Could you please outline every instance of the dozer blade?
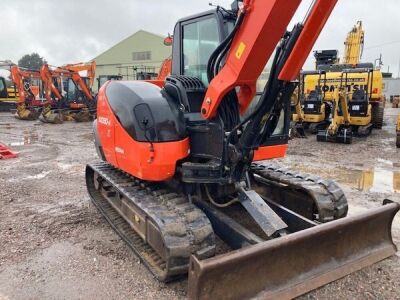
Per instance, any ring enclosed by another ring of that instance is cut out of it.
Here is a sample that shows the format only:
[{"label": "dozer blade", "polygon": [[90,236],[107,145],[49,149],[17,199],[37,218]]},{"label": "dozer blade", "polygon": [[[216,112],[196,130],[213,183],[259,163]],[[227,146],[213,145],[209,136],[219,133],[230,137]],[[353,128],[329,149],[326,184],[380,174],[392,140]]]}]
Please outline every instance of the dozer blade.
[{"label": "dozer blade", "polygon": [[317,141],[322,142],[342,143],[347,144],[351,144],[353,135],[352,135],[351,131],[344,130],[339,132],[335,135],[330,135],[327,130],[319,130],[317,134]]},{"label": "dozer blade", "polygon": [[348,217],[319,225],[275,239],[263,242],[222,255],[200,261],[192,254],[190,263],[188,295],[190,299],[240,299],[249,298],[272,299],[289,299],[305,293],[395,254],[396,249],[391,236],[391,226],[394,216],[400,208],[400,204],[387,201],[385,205],[377,209],[370,210],[360,215]]}]

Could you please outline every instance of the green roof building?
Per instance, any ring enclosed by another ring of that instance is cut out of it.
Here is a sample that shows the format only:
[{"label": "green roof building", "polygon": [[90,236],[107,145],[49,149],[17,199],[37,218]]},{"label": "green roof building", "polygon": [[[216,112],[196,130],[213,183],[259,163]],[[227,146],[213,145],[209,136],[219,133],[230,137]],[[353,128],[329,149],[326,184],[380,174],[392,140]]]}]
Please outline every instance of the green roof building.
[{"label": "green roof building", "polygon": [[[171,56],[172,47],[164,45],[164,37],[159,35],[142,30],[140,30],[120,42],[93,59],[96,61],[96,75],[97,79],[101,75],[122,75],[124,80],[128,80],[141,79],[144,74],[152,76],[156,75],[158,72],[163,60]],[[95,84],[93,88],[97,91],[97,84]]]}]

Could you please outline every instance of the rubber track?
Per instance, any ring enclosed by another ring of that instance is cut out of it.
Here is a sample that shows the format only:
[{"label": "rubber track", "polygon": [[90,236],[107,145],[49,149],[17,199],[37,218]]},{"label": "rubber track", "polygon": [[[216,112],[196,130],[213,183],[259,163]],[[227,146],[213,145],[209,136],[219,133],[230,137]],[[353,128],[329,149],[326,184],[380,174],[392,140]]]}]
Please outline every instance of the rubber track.
[{"label": "rubber track", "polygon": [[371,122],[373,123],[374,127],[374,128],[381,129],[383,125],[384,113],[384,107],[383,103],[376,103],[372,105],[372,118]]},{"label": "rubber track", "polygon": [[[200,260],[215,255],[215,237],[210,222],[204,213],[194,205],[189,203],[185,198],[154,183],[142,181],[106,163],[101,162],[88,165],[86,171],[86,176],[88,191],[93,202],[112,227],[139,257],[155,276],[158,280],[166,282],[187,273],[190,255],[195,254]],[[164,261],[130,226],[121,215],[117,213],[100,191],[94,187],[94,171],[113,189],[130,201],[137,207],[157,226],[163,238],[164,245],[168,250]]]},{"label": "rubber track", "polygon": [[278,185],[280,189],[288,189],[296,192],[301,191],[311,197],[316,205],[318,210],[318,218],[314,221],[323,222],[327,222],[347,216],[348,207],[347,200],[341,188],[332,180],[325,180],[317,176],[302,174],[283,168],[272,163],[262,163],[264,164],[253,163],[251,167],[251,172],[267,180],[267,182]]}]

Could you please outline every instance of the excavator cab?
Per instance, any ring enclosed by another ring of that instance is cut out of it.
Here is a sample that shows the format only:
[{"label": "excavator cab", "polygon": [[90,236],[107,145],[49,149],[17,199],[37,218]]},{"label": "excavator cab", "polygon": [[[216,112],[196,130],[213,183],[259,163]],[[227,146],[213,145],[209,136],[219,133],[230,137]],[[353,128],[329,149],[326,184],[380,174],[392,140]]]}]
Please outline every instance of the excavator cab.
[{"label": "excavator cab", "polygon": [[307,114],[319,114],[323,103],[323,93],[319,87],[318,87],[314,90],[313,90],[305,97],[304,102],[304,113]]},{"label": "excavator cab", "polygon": [[368,93],[363,89],[359,89],[354,92],[353,93],[350,100],[349,111],[351,116],[367,116],[368,112],[368,104],[369,106]]},{"label": "excavator cab", "polygon": [[[361,124],[366,125],[371,122],[371,111],[370,96],[372,95],[373,69],[344,69],[343,72],[344,82],[344,86],[348,87],[348,74],[355,73],[362,73],[367,74],[366,82],[366,86],[361,86],[353,91],[348,98],[349,104],[349,113],[352,118],[353,125]],[[371,127],[372,130],[372,124]]]},{"label": "excavator cab", "polygon": [[[234,29],[237,18],[238,7],[236,0],[232,5],[232,9],[228,10],[221,7],[199,14],[181,19],[175,24],[174,33],[172,59],[172,68],[171,75],[166,81],[165,88],[166,92],[176,91],[180,90],[178,99],[189,99],[192,103],[190,108],[191,118],[197,122],[205,122],[201,114],[201,105],[209,83],[210,77],[207,71],[210,58],[215,50],[224,42]],[[281,157],[285,155],[287,146],[290,124],[290,99],[288,98],[286,103],[279,109],[275,113],[274,125],[270,127],[259,142],[260,148],[254,153],[254,160],[258,160]],[[233,88],[222,100],[223,103],[232,103],[228,105],[222,104],[226,109],[226,114],[221,114],[222,124],[217,125],[221,130],[225,129],[229,130],[233,128],[238,122],[251,113],[250,109],[244,114],[240,115],[239,110],[235,105],[238,101],[236,92]],[[185,78],[192,78],[190,85],[186,87]],[[276,151],[268,151],[268,146],[275,146]],[[188,106],[189,103],[182,103],[183,106]],[[257,107],[256,103],[250,107]],[[222,135],[225,133],[221,132],[218,134]],[[186,93],[191,94],[186,97]],[[252,101],[256,101],[255,97]]]},{"label": "excavator cab", "polygon": [[[352,68],[343,70],[341,80],[344,81],[340,84],[345,88],[345,99],[347,103],[348,114],[349,116],[346,121],[351,128],[351,134],[361,137],[368,136],[371,132],[374,125],[372,121],[372,104],[370,103],[373,87],[373,74],[374,70],[371,68]],[[365,78],[365,85],[361,85],[357,87],[349,83],[349,74],[354,74],[357,76],[362,74],[363,76],[367,75]]]},{"label": "excavator cab", "polygon": [[326,72],[322,70],[317,70],[315,71],[301,71],[300,76],[300,83],[298,91],[300,100],[296,105],[293,120],[295,124],[292,124],[292,128],[294,128],[296,132],[296,136],[305,137],[306,130],[308,130],[312,133],[317,133],[318,130],[326,128],[329,123],[329,116],[331,111],[331,107],[330,103],[326,101],[326,85],[327,81]]},{"label": "excavator cab", "polygon": [[[311,131],[314,132],[320,128],[326,126],[326,120],[329,115],[329,109],[327,109],[326,98],[326,82],[327,84],[326,72],[318,70],[316,71],[301,71],[302,88],[301,95],[303,99],[304,122],[310,127]],[[318,76],[316,80],[314,89],[310,90],[309,89],[305,90],[305,82],[308,76],[313,77]]]},{"label": "excavator cab", "polygon": [[123,76],[121,75],[99,75],[98,79],[97,77],[97,81],[98,87],[97,85],[97,90],[101,90],[100,89],[104,84],[106,82],[109,80],[122,80]]}]

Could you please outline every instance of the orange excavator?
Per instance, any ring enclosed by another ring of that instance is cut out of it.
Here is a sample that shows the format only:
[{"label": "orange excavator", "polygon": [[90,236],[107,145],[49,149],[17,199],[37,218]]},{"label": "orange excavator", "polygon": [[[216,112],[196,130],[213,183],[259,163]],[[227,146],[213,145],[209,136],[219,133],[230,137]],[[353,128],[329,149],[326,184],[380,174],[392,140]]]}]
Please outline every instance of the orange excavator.
[{"label": "orange excavator", "polygon": [[[94,77],[94,72],[95,64],[91,64],[87,67],[88,75],[88,81],[80,76],[79,71],[82,71],[86,67],[82,64],[74,65],[68,65],[51,70],[47,64],[44,64],[41,68],[40,72],[44,85],[45,93],[47,101],[40,118],[42,122],[55,123],[60,123],[65,120],[87,121],[91,119],[91,111],[89,110],[95,111],[95,99],[91,92],[90,88],[93,83]],[[51,109],[50,103],[53,98],[58,103],[62,103],[58,109],[63,109],[63,113],[59,110],[57,112]],[[66,91],[63,96],[64,89]]]},{"label": "orange excavator", "polygon": [[[96,102],[92,92],[92,88],[95,80],[95,75],[96,65],[95,60],[88,63],[82,63],[70,64],[64,65],[56,70],[61,73],[66,71],[70,72],[70,76],[81,95],[78,95],[77,99],[73,100],[70,104],[70,108],[78,109],[87,108],[92,109],[96,107]],[[81,72],[86,70],[87,74],[84,78],[78,73]]]},{"label": "orange excavator", "polygon": [[[267,160],[286,156],[290,119],[290,99],[297,85],[298,73],[338,0],[314,0],[303,23],[296,24],[290,32],[286,29],[302,0],[246,0],[233,2],[231,10],[221,7],[179,20],[174,29],[172,72],[161,87],[145,81],[110,81],[104,84],[98,93],[97,118],[94,122],[95,146],[101,161],[86,166],[86,185],[92,201],[113,228],[159,280],[170,281],[188,273],[188,298],[193,299],[239,299],[255,297],[265,299],[290,299],[397,253],[391,237],[391,225],[400,205],[387,200],[383,206],[358,215],[347,216],[348,204],[342,190],[333,182],[309,175],[304,175],[279,167]],[[256,92],[256,83],[270,56],[273,56],[270,74],[261,96],[251,112],[246,112]]]},{"label": "orange excavator", "polygon": [[17,109],[15,117],[22,120],[34,120],[38,118],[40,113],[37,108],[43,104],[43,102],[39,100],[40,87],[41,81],[40,74],[38,71],[26,70],[22,70],[16,65],[10,66],[11,78],[14,84],[18,91],[18,95],[19,99],[17,105]]}]

